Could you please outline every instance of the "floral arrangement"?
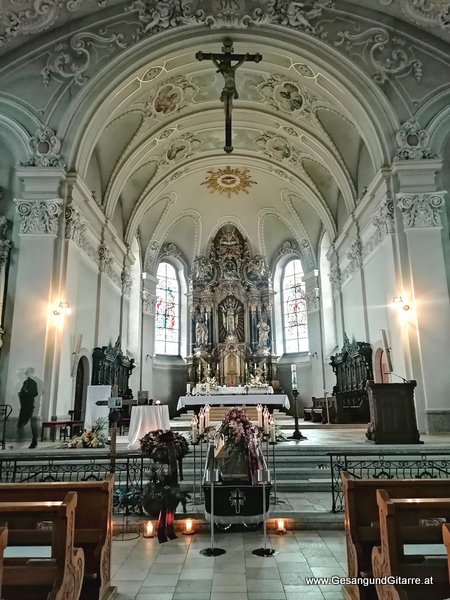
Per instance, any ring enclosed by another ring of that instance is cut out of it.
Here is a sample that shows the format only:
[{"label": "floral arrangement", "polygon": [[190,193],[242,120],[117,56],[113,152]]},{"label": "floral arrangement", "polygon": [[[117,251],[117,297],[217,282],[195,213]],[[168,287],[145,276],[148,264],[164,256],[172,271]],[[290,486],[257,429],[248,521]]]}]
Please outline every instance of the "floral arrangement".
[{"label": "floral arrangement", "polygon": [[255,432],[253,427],[244,410],[236,407],[231,409],[226,413],[219,430],[219,434],[224,436],[225,442],[240,447],[241,449],[246,450],[248,445],[248,440]]},{"label": "floral arrangement", "polygon": [[222,467],[222,471],[225,477],[241,477],[245,475],[252,477],[258,468],[256,432],[251,422],[243,409],[235,407],[229,410],[226,414],[219,429],[218,434],[223,436],[224,440],[224,458]]},{"label": "floral arrangement", "polygon": [[164,464],[169,464],[169,453],[168,449],[169,445],[174,445],[177,460],[181,460],[189,451],[188,443],[184,436],[176,432],[157,430],[159,431],[150,432],[140,439],[140,446],[142,453],[157,462]]},{"label": "floral arrangement", "polygon": [[106,446],[108,440],[106,431],[108,420],[106,419],[99,418],[94,421],[90,430],[86,430],[80,435],[72,437],[66,444],[66,448],[102,448]]}]

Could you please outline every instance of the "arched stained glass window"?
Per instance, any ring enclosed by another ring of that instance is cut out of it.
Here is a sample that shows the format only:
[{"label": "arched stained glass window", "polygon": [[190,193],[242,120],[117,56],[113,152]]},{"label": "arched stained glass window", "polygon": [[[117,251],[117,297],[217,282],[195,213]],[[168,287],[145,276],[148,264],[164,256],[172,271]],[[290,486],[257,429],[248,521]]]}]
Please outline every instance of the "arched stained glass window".
[{"label": "arched stained glass window", "polygon": [[178,278],[174,267],[169,262],[161,262],[158,268],[157,275],[158,281],[156,289],[156,300],[155,323],[156,327],[155,336],[155,350],[157,354],[179,355],[179,312],[180,298]]},{"label": "arched stained glass window", "polygon": [[303,271],[300,259],[292,259],[285,266],[282,278],[282,297],[284,344],[286,353],[305,352],[309,351],[309,344],[307,326],[306,297],[305,290],[305,285],[303,281]]}]

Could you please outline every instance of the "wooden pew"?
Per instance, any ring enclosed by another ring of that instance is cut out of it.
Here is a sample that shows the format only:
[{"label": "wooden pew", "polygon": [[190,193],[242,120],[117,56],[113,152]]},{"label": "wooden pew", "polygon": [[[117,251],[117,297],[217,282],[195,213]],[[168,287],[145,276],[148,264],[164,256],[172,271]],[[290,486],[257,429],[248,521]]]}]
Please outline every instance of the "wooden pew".
[{"label": "wooden pew", "polygon": [[445,522],[442,526],[442,530],[443,542],[446,547],[447,551],[447,559],[449,575],[449,581],[450,579],[450,524],[446,523]]},{"label": "wooden pew", "polygon": [[[80,600],[113,600],[116,596],[116,587],[112,587],[110,583],[112,528],[112,503],[114,479],[112,475],[108,475],[104,481],[83,481],[40,483],[0,484],[0,498],[8,502],[29,501],[53,501],[63,499],[68,490],[77,492],[78,500],[75,516],[75,546],[82,548],[85,556],[85,572]],[[33,545],[48,545],[49,532],[44,530],[35,530],[31,541]],[[14,539],[16,544],[23,544],[25,540],[30,538],[29,532],[16,531]]]},{"label": "wooden pew", "polygon": [[[376,491],[381,488],[385,489],[391,498],[438,497],[450,497],[450,479],[356,479],[344,471],[342,477],[345,508],[345,528],[348,564],[348,576],[352,578],[367,576],[372,576],[372,565],[371,556],[373,546],[380,546],[379,512],[376,497]],[[344,585],[342,590],[346,600],[370,600],[378,598],[374,587],[355,584]]]},{"label": "wooden pew", "polygon": [[2,597],[1,592],[2,583],[3,561],[4,550],[7,544],[7,527],[4,527],[0,528],[0,598]]},{"label": "wooden pew", "polygon": [[0,502],[0,520],[8,522],[8,541],[14,540],[14,531],[24,527],[24,522],[30,527],[29,532],[33,532],[40,521],[51,521],[52,525],[50,533],[51,557],[47,559],[19,558],[4,558],[3,569],[2,596],[3,600],[79,600],[84,570],[84,551],[74,547],[74,524],[77,496],[76,492],[69,492],[62,501],[50,502]]},{"label": "wooden pew", "polygon": [[[392,583],[377,583],[376,588],[379,600],[441,600],[450,596],[447,556],[427,557],[420,545],[427,544],[442,544],[442,519],[450,520],[450,498],[390,498],[386,490],[377,490],[377,501],[379,509],[380,523],[381,546],[372,549],[372,566],[373,576],[377,578],[397,577],[406,579]],[[405,544],[417,546],[417,554],[407,556],[404,550]]]}]

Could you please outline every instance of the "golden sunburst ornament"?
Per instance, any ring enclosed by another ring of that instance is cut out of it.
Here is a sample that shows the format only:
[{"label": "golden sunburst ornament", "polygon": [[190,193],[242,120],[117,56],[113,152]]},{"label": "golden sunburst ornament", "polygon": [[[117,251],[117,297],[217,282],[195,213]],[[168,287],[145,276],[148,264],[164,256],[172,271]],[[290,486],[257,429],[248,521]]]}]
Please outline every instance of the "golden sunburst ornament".
[{"label": "golden sunburst ornament", "polygon": [[220,169],[211,169],[207,171],[208,175],[205,181],[200,185],[206,185],[209,190],[210,194],[217,192],[221,194],[226,194],[230,199],[232,194],[238,194],[241,192],[248,194],[250,186],[257,183],[253,179],[248,168],[231,168],[229,165],[224,168]]}]

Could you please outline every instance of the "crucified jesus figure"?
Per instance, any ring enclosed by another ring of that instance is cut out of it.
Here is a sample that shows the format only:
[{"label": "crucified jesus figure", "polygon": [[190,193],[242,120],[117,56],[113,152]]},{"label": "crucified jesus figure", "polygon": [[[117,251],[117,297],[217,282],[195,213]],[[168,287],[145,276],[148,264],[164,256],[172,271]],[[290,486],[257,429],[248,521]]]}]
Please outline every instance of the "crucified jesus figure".
[{"label": "crucified jesus figure", "polygon": [[[214,64],[217,68],[217,72],[222,74],[224,81],[224,86],[221,93],[220,100],[224,103],[225,117],[225,144],[224,148],[225,152],[229,153],[233,151],[232,140],[232,116],[233,100],[239,97],[236,86],[235,75],[237,69],[246,61],[258,62],[263,58],[259,53],[253,54],[234,54],[232,40],[226,38],[222,50],[223,54],[215,53],[205,53],[201,51],[196,53],[197,60],[212,60]],[[233,66],[232,61],[238,61]]]}]

